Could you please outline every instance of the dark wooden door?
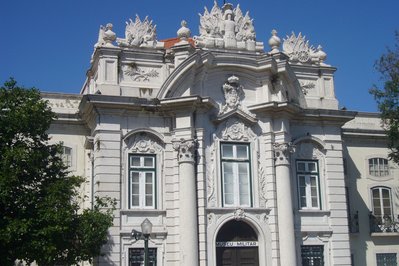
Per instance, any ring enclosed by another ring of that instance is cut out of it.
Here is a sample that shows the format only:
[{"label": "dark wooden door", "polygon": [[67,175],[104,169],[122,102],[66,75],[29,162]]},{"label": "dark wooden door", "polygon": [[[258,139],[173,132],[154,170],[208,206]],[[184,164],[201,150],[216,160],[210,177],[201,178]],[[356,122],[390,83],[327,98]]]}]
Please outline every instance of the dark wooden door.
[{"label": "dark wooden door", "polygon": [[256,247],[219,247],[217,250],[217,266],[259,266],[258,255],[258,248]]}]

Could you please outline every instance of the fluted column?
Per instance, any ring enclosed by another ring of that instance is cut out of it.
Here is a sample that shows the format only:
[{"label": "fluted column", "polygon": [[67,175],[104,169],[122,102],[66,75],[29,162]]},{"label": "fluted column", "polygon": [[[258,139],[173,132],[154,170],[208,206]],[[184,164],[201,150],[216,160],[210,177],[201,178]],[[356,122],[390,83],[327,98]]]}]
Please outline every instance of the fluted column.
[{"label": "fluted column", "polygon": [[277,198],[278,220],[279,235],[280,257],[280,266],[296,266],[296,252],[293,209],[290,173],[290,164],[289,155],[294,151],[294,147],[289,143],[274,143],[275,155],[275,166],[276,180]]},{"label": "fluted column", "polygon": [[179,201],[180,211],[180,265],[190,265],[197,266],[199,261],[198,252],[198,240],[197,197],[195,171],[194,159],[195,145],[195,141],[191,139],[187,140],[182,139],[178,141],[173,141],[173,146],[178,152],[179,174],[179,189],[180,203]]}]

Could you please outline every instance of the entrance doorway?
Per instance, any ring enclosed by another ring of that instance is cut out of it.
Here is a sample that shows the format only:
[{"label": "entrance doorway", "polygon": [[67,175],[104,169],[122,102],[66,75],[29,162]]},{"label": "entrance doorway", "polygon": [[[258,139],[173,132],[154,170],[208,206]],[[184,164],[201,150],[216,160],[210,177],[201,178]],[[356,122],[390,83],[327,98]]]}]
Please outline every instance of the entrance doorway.
[{"label": "entrance doorway", "polygon": [[245,222],[233,220],[225,224],[218,233],[216,241],[216,246],[217,266],[259,266],[258,241],[256,232]]}]

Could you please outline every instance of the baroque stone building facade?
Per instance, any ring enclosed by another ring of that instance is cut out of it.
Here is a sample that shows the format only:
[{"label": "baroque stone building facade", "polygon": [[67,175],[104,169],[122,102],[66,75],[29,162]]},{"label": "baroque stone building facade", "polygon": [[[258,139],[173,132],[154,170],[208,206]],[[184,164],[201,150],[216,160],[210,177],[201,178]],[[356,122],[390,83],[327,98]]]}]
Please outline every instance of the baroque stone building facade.
[{"label": "baroque stone building facade", "polygon": [[118,201],[113,226],[109,231],[109,242],[104,248],[105,256],[96,258],[95,265],[141,265],[143,241],[132,238],[131,230],[139,230],[143,219],[148,218],[154,226],[149,243],[151,265],[378,265],[398,265],[380,263],[397,263],[399,246],[398,233],[398,166],[388,160],[385,138],[377,115],[339,109],[334,92],[334,67],[325,63],[326,54],[319,45],[316,49],[300,34],[293,34],[281,40],[274,29],[267,46],[257,40],[252,18],[229,3],[220,8],[216,3],[211,10],[206,9],[200,17],[199,36],[192,36],[184,20],[176,38],[163,41],[157,41],[155,24],[147,18],[127,21],[125,38],[117,38],[111,24],[101,27],[85,83],[79,95],[43,93],[58,116],[50,130],[53,142],[64,141],[64,157],[72,173],[87,177],[81,193],[89,199],[81,204],[88,208],[95,196],[110,196]]}]

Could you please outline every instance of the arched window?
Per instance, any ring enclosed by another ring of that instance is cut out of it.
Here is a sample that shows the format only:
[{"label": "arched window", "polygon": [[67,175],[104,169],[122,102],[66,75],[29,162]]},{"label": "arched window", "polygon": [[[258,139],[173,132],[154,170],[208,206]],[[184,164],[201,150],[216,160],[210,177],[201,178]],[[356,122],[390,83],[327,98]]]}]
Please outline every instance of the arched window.
[{"label": "arched window", "polygon": [[371,189],[372,195],[372,200],[373,214],[377,220],[378,221],[382,221],[384,217],[386,217],[393,218],[391,196],[391,191],[389,188],[385,187],[375,187]]},{"label": "arched window", "polygon": [[373,176],[387,176],[389,175],[389,171],[388,160],[384,158],[370,158],[369,160],[368,158],[369,170],[369,174]]}]

